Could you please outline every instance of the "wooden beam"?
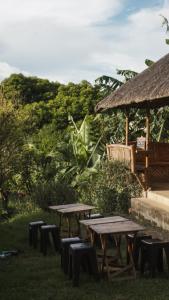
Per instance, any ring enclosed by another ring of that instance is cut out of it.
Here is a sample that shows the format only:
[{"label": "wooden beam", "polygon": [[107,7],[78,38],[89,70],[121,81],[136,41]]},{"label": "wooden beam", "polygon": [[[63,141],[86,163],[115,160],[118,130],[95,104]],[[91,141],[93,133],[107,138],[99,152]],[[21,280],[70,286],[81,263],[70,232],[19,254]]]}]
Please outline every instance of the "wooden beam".
[{"label": "wooden beam", "polygon": [[128,145],[129,141],[129,114],[127,109],[125,113],[126,118],[125,127],[125,144]]},{"label": "wooden beam", "polygon": [[146,110],[146,152],[147,150],[145,165],[146,166],[145,175],[146,189],[150,188],[149,187],[149,176],[148,172],[149,164],[149,151],[148,153],[149,149],[150,135],[150,110],[148,107]]}]

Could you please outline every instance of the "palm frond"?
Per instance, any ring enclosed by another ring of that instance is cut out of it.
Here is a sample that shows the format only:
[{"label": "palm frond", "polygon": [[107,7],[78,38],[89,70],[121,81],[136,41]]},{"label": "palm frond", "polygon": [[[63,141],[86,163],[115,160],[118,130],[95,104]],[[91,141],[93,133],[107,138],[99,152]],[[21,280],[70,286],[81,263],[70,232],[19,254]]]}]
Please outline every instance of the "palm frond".
[{"label": "palm frond", "polygon": [[145,62],[145,64],[149,67],[153,65],[154,63],[155,62],[149,59],[146,59]]},{"label": "palm frond", "polygon": [[90,137],[90,124],[88,116],[86,115],[81,125],[79,130],[79,134],[83,143],[86,145],[90,144],[89,143]]},{"label": "palm frond", "polygon": [[105,75],[104,75],[100,77],[95,80],[96,85],[100,86],[102,90],[106,90],[113,91],[115,90],[123,84],[124,83],[119,80],[115,78]]},{"label": "palm frond", "polygon": [[125,70],[117,69],[117,74],[125,77],[125,81],[127,81],[136,76],[138,73],[132,70],[127,70],[129,69]]},{"label": "palm frond", "polygon": [[169,22],[167,18],[160,14],[160,16],[161,16],[163,20],[162,21],[162,27],[166,26],[166,32],[168,32],[169,30]]}]

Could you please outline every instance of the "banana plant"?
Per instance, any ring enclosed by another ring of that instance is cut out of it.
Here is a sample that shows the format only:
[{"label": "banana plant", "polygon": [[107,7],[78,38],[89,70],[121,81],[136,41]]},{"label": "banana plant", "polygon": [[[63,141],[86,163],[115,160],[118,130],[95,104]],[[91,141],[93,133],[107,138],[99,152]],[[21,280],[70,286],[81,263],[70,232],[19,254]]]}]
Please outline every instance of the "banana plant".
[{"label": "banana plant", "polygon": [[124,69],[126,70],[117,69],[117,75],[120,75],[124,77],[124,83],[129,80],[136,76],[138,73],[132,70]]},{"label": "banana plant", "polygon": [[[161,15],[160,15],[162,18],[162,27],[166,27],[166,35],[169,31],[169,22],[167,18],[165,16]],[[166,44],[169,45],[169,39],[165,39]]]},{"label": "banana plant", "polygon": [[146,59],[145,62],[146,66],[150,67],[151,66],[154,64],[154,61],[150,60],[151,59]]},{"label": "banana plant", "polygon": [[116,78],[109,76],[104,75],[96,79],[95,82],[96,86],[98,86],[99,87],[101,92],[103,92],[103,96],[110,94],[110,92],[114,91],[118,88],[124,84],[122,83],[124,83],[132,78],[136,75],[137,75],[137,72],[130,70],[123,70],[117,69],[117,75],[120,75],[124,77],[123,81],[121,81]]},{"label": "banana plant", "polygon": [[72,158],[70,161],[68,167],[64,171],[63,177],[66,178],[68,175],[71,179],[72,186],[76,186],[80,184],[85,184],[90,176],[92,176],[97,173],[98,167],[100,165],[101,155],[99,150],[101,143],[102,135],[96,140],[93,134],[92,129],[91,123],[95,121],[89,116],[86,116],[83,121],[80,127],[78,128],[72,117],[73,116],[69,116],[69,120],[71,125],[69,147],[73,148],[72,149]]},{"label": "banana plant", "polygon": [[103,92],[104,97],[105,96],[111,92],[115,90],[123,84],[123,82],[113,77],[105,75],[104,75],[100,77],[95,80],[95,85],[99,87],[101,92]]}]

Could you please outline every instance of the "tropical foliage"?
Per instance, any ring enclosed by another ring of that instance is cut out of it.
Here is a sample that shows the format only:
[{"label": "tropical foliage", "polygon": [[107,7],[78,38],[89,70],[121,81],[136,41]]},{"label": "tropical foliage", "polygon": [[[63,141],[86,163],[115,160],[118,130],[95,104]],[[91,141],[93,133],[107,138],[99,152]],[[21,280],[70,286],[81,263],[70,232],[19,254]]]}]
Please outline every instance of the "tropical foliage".
[{"label": "tropical foliage", "polygon": [[6,99],[11,100],[15,105],[24,104],[42,101],[47,101],[51,99],[54,99],[57,93],[57,91],[60,85],[58,82],[55,83],[45,79],[41,79],[37,77],[27,77],[22,74],[12,74],[10,77],[2,81],[1,85]]},{"label": "tropical foliage", "polygon": [[3,204],[3,209],[7,209],[8,206],[9,190],[14,188],[15,183],[17,180],[17,175],[19,171],[19,167],[20,153],[23,142],[23,137],[21,127],[22,129],[22,122],[21,117],[18,112],[14,110],[13,106],[9,103],[4,102],[4,99],[1,99],[0,112],[0,170],[0,188]]},{"label": "tropical foliage", "polygon": [[[22,74],[13,74],[1,82],[0,87],[0,140],[1,144],[0,153],[0,187],[2,204],[4,209],[8,209],[8,200],[15,194],[19,200],[21,195],[32,199],[41,206],[45,208],[48,203],[74,201],[78,200],[88,202],[92,201],[103,210],[107,210],[127,208],[128,200],[133,192],[132,188],[135,184],[132,178],[120,180],[119,172],[125,174],[126,178],[130,177],[125,169],[118,171],[117,166],[110,166],[105,164],[106,159],[105,148],[106,143],[120,143],[125,141],[124,124],[125,120],[123,112],[116,110],[112,112],[95,115],[94,108],[96,103],[113,91],[119,88],[122,84],[136,76],[137,72],[125,69],[117,71],[117,78],[105,75],[97,78],[94,85],[85,80],[77,84],[72,83],[64,84],[34,77],[26,76]],[[169,108],[163,108],[151,111],[151,135],[153,140],[162,141],[168,141],[169,125]],[[144,116],[146,112],[134,108],[130,113],[130,139],[134,140],[144,134],[145,121]],[[166,26],[166,33],[168,33],[168,20],[163,16],[162,26]],[[145,63],[149,68],[154,62],[146,58]],[[127,187],[123,182],[128,182]],[[114,177],[118,178],[117,183]]]},{"label": "tropical foliage", "polygon": [[117,75],[119,75],[123,77],[123,79],[121,82],[119,79],[112,77],[104,75],[100,77],[95,80],[96,86],[99,86],[100,90],[102,91],[104,96],[108,95],[111,92],[115,90],[121,86],[124,83],[132,78],[137,75],[137,72],[130,70],[121,70],[117,69]]},{"label": "tropical foliage", "polygon": [[105,213],[118,212],[123,212],[127,213],[130,206],[130,198],[135,197],[139,195],[141,191],[137,181],[132,175],[128,169],[122,164],[118,162],[114,163],[103,161],[100,166],[99,171],[94,178],[90,177],[88,180],[88,184],[84,186],[80,186],[78,190],[81,197],[82,201],[88,203],[90,198],[90,203],[98,207],[100,211]]},{"label": "tropical foliage", "polygon": [[[29,196],[42,207],[46,207],[49,203],[53,203],[54,199],[58,203],[78,200],[88,202],[92,201],[103,210],[118,209],[126,209],[128,205],[128,200],[132,193],[132,189],[128,189],[124,188],[124,184],[119,180],[121,188],[113,187],[107,179],[109,167],[104,167],[105,153],[105,147],[106,143],[115,143],[124,142],[124,125],[125,119],[123,114],[119,109],[108,114],[100,114],[94,115],[94,107],[97,101],[101,99],[107,91],[107,87],[104,88],[102,84],[93,86],[86,81],[84,81],[79,84],[58,85],[54,99],[50,99],[43,101],[35,100],[27,101],[13,101],[7,87],[1,86],[0,133],[1,146],[0,153],[1,170],[0,173],[0,185],[2,202],[5,209],[8,209],[8,201],[13,194],[18,195]],[[162,109],[155,112],[151,111],[152,125],[151,132],[154,140],[167,140],[169,116],[168,109]],[[142,135],[144,128],[144,113],[140,110],[134,110],[130,112],[130,127],[131,139],[133,140],[138,136]],[[131,77],[136,75],[136,72],[132,72],[128,70],[118,70],[118,74],[124,77],[123,82],[127,81]],[[19,88],[22,93],[23,99],[27,99],[24,95],[24,88],[20,82]],[[16,79],[18,77],[23,79],[20,74],[12,77]],[[112,172],[116,172],[117,178],[119,177],[116,167]],[[132,181],[130,187],[135,186]],[[11,85],[9,91],[12,93]],[[90,196],[90,191],[94,192]],[[66,198],[66,194],[71,196]],[[122,201],[123,196],[126,200]],[[9,99],[5,98],[9,95]]]}]

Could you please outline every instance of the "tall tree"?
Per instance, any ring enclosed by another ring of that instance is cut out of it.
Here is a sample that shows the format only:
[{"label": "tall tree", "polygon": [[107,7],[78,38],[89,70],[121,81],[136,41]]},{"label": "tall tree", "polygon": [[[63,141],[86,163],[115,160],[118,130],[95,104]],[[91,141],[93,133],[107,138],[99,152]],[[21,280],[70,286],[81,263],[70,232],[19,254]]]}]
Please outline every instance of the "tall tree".
[{"label": "tall tree", "polygon": [[45,79],[41,79],[37,77],[30,77],[32,76],[27,77],[22,74],[13,74],[8,78],[6,79],[1,82],[1,86],[3,87],[5,98],[12,101],[14,105],[24,104],[41,101],[47,101],[55,98],[57,94],[58,88],[61,85],[57,82],[50,82],[49,80]]},{"label": "tall tree", "polygon": [[8,209],[8,203],[9,191],[11,190],[14,179],[14,177],[17,173],[19,169],[21,148],[23,142],[22,129],[22,119],[19,115],[17,111],[16,111],[11,103],[5,101],[2,97],[0,100],[0,146],[1,144],[0,151],[0,191],[4,209]]}]

